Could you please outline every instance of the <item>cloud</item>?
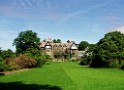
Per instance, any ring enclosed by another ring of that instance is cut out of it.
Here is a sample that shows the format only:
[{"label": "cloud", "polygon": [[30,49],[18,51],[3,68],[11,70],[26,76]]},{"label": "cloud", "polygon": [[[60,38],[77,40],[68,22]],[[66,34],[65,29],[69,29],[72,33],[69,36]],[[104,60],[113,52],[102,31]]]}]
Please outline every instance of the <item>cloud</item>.
[{"label": "cloud", "polygon": [[66,14],[61,15],[63,16],[58,20],[59,21],[55,23],[58,25],[60,25],[60,24],[72,19],[76,17],[81,14],[81,11],[77,11],[75,12],[70,13]]},{"label": "cloud", "polygon": [[[96,4],[89,6],[88,5],[86,9],[82,8],[81,8],[77,11],[66,13],[64,13],[66,14],[62,16],[64,17],[60,19],[57,23],[60,24],[65,22],[71,19],[76,18],[76,17],[81,15],[82,17],[86,14],[90,12],[91,14],[92,10],[103,7],[111,3],[113,1],[111,0],[98,4]],[[113,19],[117,19],[117,17],[113,17],[115,16],[111,17],[112,18],[108,17],[109,18],[112,20]],[[70,11],[71,11],[71,10],[70,9]],[[106,19],[107,19],[107,18],[106,17]]]},{"label": "cloud", "polygon": [[[0,5],[0,13],[2,13],[9,17],[17,17],[27,19],[46,19],[50,20],[57,21],[57,23],[63,23],[73,18],[78,16],[78,15],[87,13],[94,9],[105,6],[111,2],[111,0],[107,1],[106,1],[103,3],[96,5],[98,4],[96,4],[92,6],[88,6],[85,11],[85,9],[81,8],[78,10],[73,11],[73,7],[71,8],[70,9],[68,5],[68,8],[63,6],[63,7],[58,6],[56,3],[53,3],[49,1],[43,0],[14,0],[13,3],[12,3],[8,1],[10,3],[8,4],[4,4]],[[66,14],[64,11],[63,12],[61,8],[65,8]],[[69,2],[69,4],[70,6],[72,2]],[[77,7],[79,6],[74,6]]]},{"label": "cloud", "polygon": [[[98,24],[92,24],[92,25],[91,24],[89,29],[91,28],[91,30],[93,33],[103,33],[105,31],[102,29],[101,25]],[[92,27],[92,28],[91,27]]]},{"label": "cloud", "polygon": [[114,15],[109,15],[111,16],[104,16],[102,19],[102,21],[113,22],[115,22],[121,19],[119,17]]},{"label": "cloud", "polygon": [[104,0],[102,1],[104,2],[100,2],[100,4],[97,4],[91,7],[91,9],[95,9],[98,8],[103,7],[111,3],[112,3],[113,0],[104,1]]},{"label": "cloud", "polygon": [[45,32],[35,31],[38,33],[38,37],[40,37],[42,42],[43,39],[51,38],[52,39],[57,39],[61,37],[62,36],[58,33],[53,33],[51,32],[47,33],[49,32]]},{"label": "cloud", "polygon": [[123,33],[124,33],[124,25],[117,27],[112,29],[111,31],[119,31]]},{"label": "cloud", "polygon": [[13,3],[9,1],[7,1],[7,3],[0,4],[0,13],[3,15],[8,17],[21,18],[27,19],[40,18],[42,13],[43,13],[43,9],[42,11],[43,8],[41,7],[42,5],[42,0],[14,0]]}]

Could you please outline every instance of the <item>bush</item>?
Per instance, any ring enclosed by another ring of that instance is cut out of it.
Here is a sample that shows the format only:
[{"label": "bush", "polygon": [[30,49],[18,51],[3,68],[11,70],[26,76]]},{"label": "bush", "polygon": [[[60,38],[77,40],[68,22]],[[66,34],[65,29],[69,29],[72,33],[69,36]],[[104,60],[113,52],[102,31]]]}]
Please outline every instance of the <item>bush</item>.
[{"label": "bush", "polygon": [[46,63],[44,62],[46,62],[44,58],[46,57],[43,56],[38,56],[40,57],[35,57],[36,62],[37,60],[37,65],[35,66],[40,67],[44,64]]},{"label": "bush", "polygon": [[109,66],[107,67],[114,68],[119,68],[120,66],[118,62],[118,60],[110,60],[109,62]]},{"label": "bush", "polygon": [[72,59],[69,61],[74,62],[78,61],[76,60],[78,59]]},{"label": "bush", "polygon": [[43,65],[48,61],[52,60],[52,58],[48,55],[44,54],[40,56],[36,56],[35,59],[37,62],[37,67],[41,67]]},{"label": "bush", "polygon": [[9,70],[10,67],[6,64],[5,60],[2,60],[4,59],[0,57],[0,71],[3,72],[1,71],[5,71]]},{"label": "bush", "polygon": [[123,64],[120,68],[120,69],[124,70],[124,66]]},{"label": "bush", "polygon": [[16,65],[15,59],[12,58],[8,58],[5,60],[7,65],[10,67],[9,70],[16,70],[21,68],[17,63]]},{"label": "bush", "polygon": [[[95,61],[91,61],[89,65],[91,66],[89,67],[98,68],[107,67],[108,63],[107,65],[107,62],[100,60],[93,60]],[[98,61],[98,62],[97,63],[97,61]]]},{"label": "bush", "polygon": [[80,65],[88,65],[89,64],[87,58],[83,58],[83,60],[81,60]]},{"label": "bush", "polygon": [[42,51],[37,49],[31,48],[30,49],[26,49],[28,50],[24,52],[24,54],[34,59],[35,59],[36,63],[37,62],[36,66],[39,67],[43,65],[44,64],[46,63],[44,62],[51,60],[52,58],[48,55],[45,54],[41,52]]},{"label": "bush", "polygon": [[31,68],[36,66],[37,63],[34,58],[33,60],[31,57],[24,55],[19,55],[15,60],[16,64],[20,66],[22,68]]},{"label": "bush", "polygon": [[4,60],[8,58],[14,58],[15,57],[15,53],[11,50],[10,49],[6,50],[2,50],[1,55],[1,56]]},{"label": "bush", "polygon": [[0,71],[4,71],[6,67],[5,62],[6,61],[2,61],[4,60],[0,57]]},{"label": "bush", "polygon": [[120,69],[124,70],[124,60],[121,64]]}]

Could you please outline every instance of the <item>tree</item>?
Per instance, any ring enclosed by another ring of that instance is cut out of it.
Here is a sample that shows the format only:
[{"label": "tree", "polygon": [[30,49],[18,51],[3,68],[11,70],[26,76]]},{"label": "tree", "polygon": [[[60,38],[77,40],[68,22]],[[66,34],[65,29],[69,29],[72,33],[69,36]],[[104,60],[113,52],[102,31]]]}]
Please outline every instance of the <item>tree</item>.
[{"label": "tree", "polygon": [[61,40],[59,39],[57,39],[57,43],[61,43]]},{"label": "tree", "polygon": [[69,40],[67,40],[67,43],[71,43],[71,41]]},{"label": "tree", "polygon": [[44,39],[43,42],[46,42],[46,39]]},{"label": "tree", "polygon": [[[36,63],[37,61],[36,66],[41,66],[45,63],[47,59],[44,60],[44,57],[46,57],[46,55],[42,53],[41,49],[39,47],[40,42],[40,38],[38,36],[37,38],[37,33],[32,31],[33,30],[26,30],[28,31],[23,31],[19,33],[18,37],[15,39],[14,40],[13,46],[14,44],[16,47],[16,52],[18,56],[21,54],[25,55],[33,59],[35,59]],[[29,63],[30,65],[30,62]]]},{"label": "tree", "polygon": [[53,42],[56,43],[57,43],[56,39],[54,39]]},{"label": "tree", "polygon": [[15,57],[15,53],[11,50],[10,49],[6,50],[1,50],[1,47],[0,50],[0,71],[12,70],[12,68],[8,63],[10,60],[11,57],[11,60],[15,61],[12,59]]},{"label": "tree", "polygon": [[96,46],[96,44],[89,44],[89,48],[88,46],[87,51],[86,49],[84,54],[83,57],[80,58],[82,59],[80,63],[82,65],[88,65],[92,60],[92,53],[94,49]]},{"label": "tree", "polygon": [[56,43],[61,43],[61,40],[59,39],[54,39],[53,42]]},{"label": "tree", "polygon": [[38,36],[37,38],[37,33],[32,31],[33,30],[26,30],[28,31],[23,31],[19,33],[18,37],[14,39],[14,41],[13,45],[17,46],[16,47],[16,50],[17,54],[23,53],[21,54],[23,54],[25,50],[26,52],[26,50],[31,48],[38,49],[39,49],[40,38]]},{"label": "tree", "polygon": [[83,41],[79,43],[78,49],[81,50],[85,50],[89,45],[89,43],[85,41]]},{"label": "tree", "polygon": [[10,49],[6,50],[2,50],[1,53],[1,57],[4,59],[10,58],[14,58],[15,57],[15,53],[11,50]]},{"label": "tree", "polygon": [[118,60],[118,64],[121,64],[122,60],[123,58],[124,60],[124,52],[123,54],[124,50],[124,34],[120,32],[116,31],[112,32],[110,32],[106,34],[105,34],[104,38],[103,38],[98,42],[96,47],[94,48],[93,53],[93,58],[91,64],[91,66],[95,67],[99,66],[98,67],[110,66],[109,65],[112,59],[116,59]]}]

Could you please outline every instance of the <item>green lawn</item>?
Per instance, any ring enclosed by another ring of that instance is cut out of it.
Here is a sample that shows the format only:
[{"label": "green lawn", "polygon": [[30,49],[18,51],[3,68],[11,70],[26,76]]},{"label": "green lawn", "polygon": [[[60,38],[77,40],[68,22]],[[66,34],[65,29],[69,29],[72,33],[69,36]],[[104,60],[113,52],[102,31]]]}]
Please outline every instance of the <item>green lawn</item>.
[{"label": "green lawn", "polygon": [[22,72],[17,72],[19,73],[4,76],[0,76],[0,90],[124,90],[124,71],[117,69],[111,69],[103,68],[99,69],[89,68],[85,66],[81,66],[76,63],[70,62],[65,62],[58,63],[60,62],[52,63],[49,62],[41,68],[37,68],[30,70]]}]

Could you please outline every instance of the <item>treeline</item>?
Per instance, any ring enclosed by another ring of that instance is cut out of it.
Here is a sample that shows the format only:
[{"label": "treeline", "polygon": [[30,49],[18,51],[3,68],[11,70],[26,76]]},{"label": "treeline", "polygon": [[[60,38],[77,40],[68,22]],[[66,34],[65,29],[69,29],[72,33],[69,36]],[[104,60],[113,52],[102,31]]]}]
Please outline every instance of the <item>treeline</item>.
[{"label": "treeline", "polygon": [[91,45],[86,52],[85,56],[81,58],[83,59],[82,60],[80,64],[89,64],[90,67],[104,67],[119,68],[124,69],[124,34],[118,31],[113,31],[115,32],[110,32],[106,34],[105,35],[102,39],[100,39],[98,43],[94,45]]},{"label": "treeline", "polygon": [[31,30],[29,30],[25,31],[23,33],[23,31],[19,33],[18,37],[14,39],[13,45],[16,47],[16,52],[14,52],[11,50],[10,49],[6,50],[1,50],[0,48],[0,71],[4,71],[13,70],[27,68],[37,67],[41,67],[46,61],[51,59],[49,55],[47,55],[44,53],[42,51],[39,47],[40,42],[40,38],[38,36],[37,38],[37,33],[36,33]]},{"label": "treeline", "polygon": [[[6,50],[1,50],[1,47],[0,50],[0,71],[4,71],[20,69],[27,68],[37,67],[41,67],[46,61],[51,60],[51,57],[48,55],[42,52],[42,51],[39,47],[40,42],[40,38],[38,36],[37,38],[37,33],[32,31],[33,30],[26,30],[28,31],[23,31],[19,33],[18,37],[14,39],[13,45],[16,47],[16,52],[14,52],[11,50],[10,49]],[[91,67],[102,67],[119,68],[124,69],[124,34],[118,31],[113,31],[115,32],[110,32],[106,34],[105,35],[102,39],[100,39],[98,43],[94,44],[89,44],[88,42],[84,41],[80,42],[78,49],[85,52],[81,60],[80,64],[84,65],[88,65]],[[62,41],[59,39],[54,39],[53,41],[57,43],[59,43]]]}]

